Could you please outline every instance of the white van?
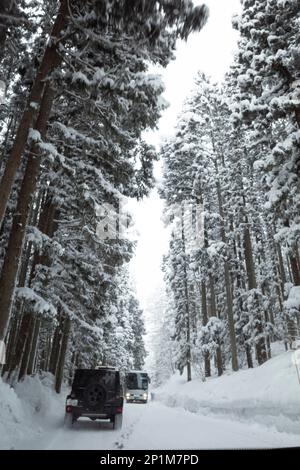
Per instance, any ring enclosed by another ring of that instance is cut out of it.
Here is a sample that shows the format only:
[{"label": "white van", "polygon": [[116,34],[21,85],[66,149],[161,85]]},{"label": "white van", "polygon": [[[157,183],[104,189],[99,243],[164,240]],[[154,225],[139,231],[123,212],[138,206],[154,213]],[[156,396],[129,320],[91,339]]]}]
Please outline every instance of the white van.
[{"label": "white van", "polygon": [[131,402],[147,403],[148,399],[148,390],[150,379],[146,371],[131,371],[126,374],[126,390],[125,397],[127,403]]}]

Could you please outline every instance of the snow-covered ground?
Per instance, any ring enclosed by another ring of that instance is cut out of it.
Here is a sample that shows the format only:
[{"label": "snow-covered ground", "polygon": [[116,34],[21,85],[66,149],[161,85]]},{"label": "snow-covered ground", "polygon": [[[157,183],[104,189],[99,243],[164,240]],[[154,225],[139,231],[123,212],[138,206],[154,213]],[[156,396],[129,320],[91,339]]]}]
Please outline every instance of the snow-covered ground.
[{"label": "snow-covered ground", "polygon": [[[244,370],[234,373],[230,372],[217,379],[212,377],[204,382],[200,379],[196,379],[187,384],[185,378],[178,375],[173,376],[164,386],[156,390],[155,395],[156,399],[168,406],[175,407],[181,407],[190,412],[228,417],[242,421],[260,423],[278,430],[299,434],[299,446],[300,444],[300,385],[295,365],[292,360],[293,352],[287,351],[276,356],[259,367]],[[276,344],[274,348],[275,353],[278,346]]]},{"label": "snow-covered ground", "polygon": [[51,375],[46,374],[42,377],[27,377],[26,380],[19,384],[13,389],[0,379],[0,449],[9,449],[20,448],[22,441],[33,442],[43,437],[47,431],[57,428],[58,423],[63,423],[62,418],[64,396],[55,394],[53,387],[53,381]]},{"label": "snow-covered ground", "polygon": [[154,391],[155,400],[146,405],[138,404],[125,404],[123,427],[121,431],[114,431],[109,423],[101,423],[88,420],[80,420],[72,430],[65,429],[63,425],[65,391],[59,396],[51,389],[51,377],[46,375],[42,379],[28,378],[13,390],[0,381],[0,448],[33,449],[187,449],[262,448],[300,446],[300,387],[290,351],[279,355],[260,367],[252,370],[245,370],[203,382],[199,379],[187,384],[182,377],[175,376],[164,386]]},{"label": "snow-covered ground", "polygon": [[34,449],[45,449],[49,450],[56,449],[91,449],[95,450],[116,449],[191,449],[262,448],[296,446],[300,444],[300,436],[291,434],[283,433],[250,422],[250,424],[191,413],[183,409],[171,408],[156,402],[152,402],[147,405],[139,404],[129,404],[125,406],[123,430],[119,431],[113,431],[109,423],[102,423],[85,420],[77,422],[75,428],[71,430],[66,430],[60,426],[57,430],[35,441],[24,441],[19,448]]}]

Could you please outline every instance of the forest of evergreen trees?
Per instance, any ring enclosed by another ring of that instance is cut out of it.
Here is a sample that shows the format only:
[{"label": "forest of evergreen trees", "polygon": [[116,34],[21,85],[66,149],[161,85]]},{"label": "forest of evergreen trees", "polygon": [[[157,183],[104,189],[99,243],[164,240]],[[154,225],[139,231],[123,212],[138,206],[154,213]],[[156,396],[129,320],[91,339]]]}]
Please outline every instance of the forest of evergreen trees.
[{"label": "forest of evergreen trees", "polygon": [[[282,341],[287,350],[300,335],[300,260],[299,247],[300,225],[300,85],[299,0],[242,0],[242,14],[232,21],[240,35],[238,51],[222,85],[215,84],[200,71],[178,119],[175,135],[164,142],[159,153],[143,139],[143,131],[155,128],[166,105],[162,97],[164,87],[159,77],[150,72],[154,66],[166,67],[173,58],[177,39],[186,40],[191,33],[202,29],[209,15],[206,6],[194,6],[191,0],[1,0],[0,7],[0,340],[6,342],[7,360],[1,371],[3,378],[12,384],[29,374],[44,371],[54,374],[56,391],[60,391],[62,381],[71,376],[75,367],[94,367],[104,362],[122,369],[143,367],[145,356],[143,315],[130,280],[128,265],[134,253],[134,241],[119,234],[119,224],[114,225],[115,236],[99,237],[98,228],[108,214],[100,210],[105,204],[115,208],[114,219],[124,198],[142,199],[154,187],[153,164],[160,157],[163,163],[163,178],[159,190],[172,231],[168,254],[163,261],[168,303],[156,343],[157,382],[177,369],[191,381],[194,369],[205,376],[262,364],[272,356],[272,342]],[[186,205],[197,211],[202,208],[203,226],[195,225]],[[112,219],[108,220],[106,228],[112,234]]]},{"label": "forest of evergreen trees", "polygon": [[[173,232],[164,266],[168,302],[162,326],[160,345],[157,349],[157,364],[163,365],[165,377],[176,369],[187,372],[187,380],[191,380],[193,369],[204,377],[213,374],[222,375],[225,368],[238,369],[262,364],[270,358],[272,341],[283,341],[287,350],[299,336],[300,318],[300,265],[299,246],[300,224],[300,52],[299,21],[300,5],[298,0],[242,0],[242,15],[233,19],[233,24],[240,34],[238,50],[222,85],[216,85],[202,73],[198,74],[194,87],[177,122],[175,135],[164,142],[161,152],[164,168],[160,191]],[[202,243],[193,243],[196,229],[185,208],[188,205],[202,208],[204,220]],[[178,213],[178,206],[182,208],[182,217]],[[177,212],[171,216],[175,205]]]},{"label": "forest of evergreen trees", "polygon": [[116,213],[123,197],[141,198],[148,193],[154,183],[152,172],[154,161],[157,157],[153,147],[142,140],[142,131],[155,127],[164,107],[162,82],[148,71],[155,64],[165,67],[173,57],[177,38],[186,39],[191,32],[200,30],[208,17],[206,6],[194,7],[190,0],[159,0],[151,1],[129,0],[23,0],[19,1],[3,0],[0,5],[0,78],[1,82],[0,129],[1,149],[0,172],[0,339],[6,343],[7,360],[1,374],[10,384],[34,372],[48,371],[55,375],[55,387],[59,392],[63,378],[67,379],[76,367],[96,367],[100,362],[124,368],[142,367],[145,355],[143,340],[144,328],[142,314],[129,279],[128,264],[134,252],[134,242],[118,235],[118,226],[114,237],[99,237],[96,232],[102,217],[100,208],[105,204],[115,207]]}]

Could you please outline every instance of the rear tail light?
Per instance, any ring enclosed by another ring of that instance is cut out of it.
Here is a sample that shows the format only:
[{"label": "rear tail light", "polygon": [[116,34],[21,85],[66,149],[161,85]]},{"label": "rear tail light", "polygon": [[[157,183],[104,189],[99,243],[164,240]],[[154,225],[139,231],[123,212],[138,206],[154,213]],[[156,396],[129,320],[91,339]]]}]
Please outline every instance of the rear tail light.
[{"label": "rear tail light", "polygon": [[122,406],[118,406],[116,409],[116,413],[118,414],[122,414],[123,410],[123,407]]},{"label": "rear tail light", "polygon": [[77,406],[78,404],[78,400],[76,399],[69,399],[71,398],[67,399],[66,403],[67,407],[68,405],[73,406]]},{"label": "rear tail light", "polygon": [[73,406],[71,405],[67,405],[66,408],[66,413],[72,413],[73,409]]}]

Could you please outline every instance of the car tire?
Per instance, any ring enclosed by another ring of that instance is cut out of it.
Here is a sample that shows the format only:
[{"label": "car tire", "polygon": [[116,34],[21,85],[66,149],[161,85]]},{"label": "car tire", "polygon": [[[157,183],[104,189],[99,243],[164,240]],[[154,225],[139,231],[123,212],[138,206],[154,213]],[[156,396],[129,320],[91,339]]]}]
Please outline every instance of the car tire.
[{"label": "car tire", "polygon": [[122,427],[123,415],[121,414],[115,414],[112,421],[113,423],[113,429],[116,430],[120,430]]},{"label": "car tire", "polygon": [[68,429],[72,429],[75,420],[73,414],[74,413],[66,413],[65,416],[64,423],[64,427]]}]

